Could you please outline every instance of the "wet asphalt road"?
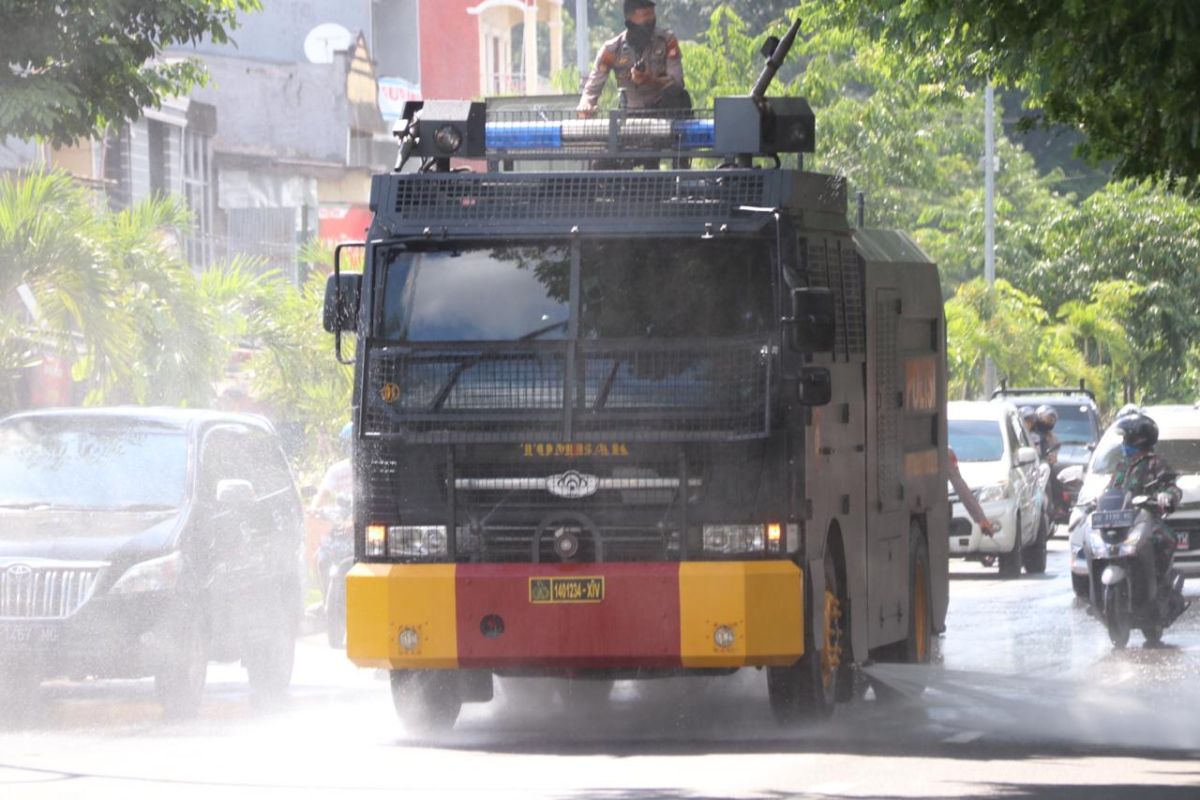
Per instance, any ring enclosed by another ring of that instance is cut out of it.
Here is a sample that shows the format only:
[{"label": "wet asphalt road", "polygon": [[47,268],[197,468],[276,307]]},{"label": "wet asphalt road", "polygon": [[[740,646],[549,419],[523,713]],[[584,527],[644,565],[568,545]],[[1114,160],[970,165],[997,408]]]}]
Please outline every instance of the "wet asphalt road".
[{"label": "wet asphalt road", "polygon": [[[841,709],[831,722],[785,731],[771,721],[762,674],[744,671],[733,678],[619,684],[605,707],[564,707],[544,681],[501,681],[493,703],[466,707],[454,732],[434,737],[402,728],[393,715],[387,684],[373,672],[356,670],[316,635],[301,641],[292,696],[276,708],[255,707],[238,667],[214,666],[200,719],[185,723],[162,722],[150,681],[47,684],[29,710],[0,722],[0,798],[121,797],[253,797],[428,796],[529,798],[928,797],[1200,798],[1200,602],[1167,633],[1167,648],[1144,649],[1136,632],[1130,650],[1114,653],[1100,624],[1074,599],[1066,573],[1065,541],[1055,539],[1046,576],[1002,581],[979,565],[952,561],[950,630],[940,643],[939,664],[931,668],[881,667],[875,675],[911,697],[897,704],[875,703],[873,696]],[[1200,581],[1188,585],[1188,597],[1200,600]]]}]

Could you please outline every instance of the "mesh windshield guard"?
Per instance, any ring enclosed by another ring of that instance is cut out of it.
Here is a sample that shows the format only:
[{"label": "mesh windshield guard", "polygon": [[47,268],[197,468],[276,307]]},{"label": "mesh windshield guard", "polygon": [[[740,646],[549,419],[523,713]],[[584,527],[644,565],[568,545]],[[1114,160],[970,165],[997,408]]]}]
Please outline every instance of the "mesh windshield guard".
[{"label": "mesh windshield guard", "polygon": [[368,354],[363,423],[367,436],[398,436],[410,441],[431,443],[669,441],[714,441],[762,437],[769,429],[770,350],[766,337],[758,336],[715,341],[579,341],[393,345],[373,347]]}]

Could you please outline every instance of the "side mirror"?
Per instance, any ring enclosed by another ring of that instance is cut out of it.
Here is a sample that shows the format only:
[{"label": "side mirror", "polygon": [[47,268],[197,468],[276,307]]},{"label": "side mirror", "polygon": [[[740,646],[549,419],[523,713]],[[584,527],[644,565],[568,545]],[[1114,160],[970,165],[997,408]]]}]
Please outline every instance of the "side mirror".
[{"label": "side mirror", "polygon": [[1017,460],[1019,465],[1024,466],[1038,462],[1038,453],[1033,447],[1020,447],[1017,453]]},{"label": "side mirror", "polygon": [[216,488],[216,501],[220,505],[232,508],[244,508],[253,504],[257,498],[254,488],[250,481],[235,479],[227,479],[218,482]]},{"label": "side mirror", "polygon": [[799,377],[798,392],[798,398],[801,405],[808,407],[820,407],[828,405],[832,398],[832,383],[830,371],[824,368],[810,368],[804,370]]},{"label": "side mirror", "polygon": [[330,275],[327,281],[324,302],[323,325],[326,332],[335,333],[354,332],[358,328],[362,278],[361,274]]},{"label": "side mirror", "polygon": [[772,35],[767,38],[760,51],[763,58],[769,59],[773,57],[781,42],[780,38]]},{"label": "side mirror", "polygon": [[836,313],[833,292],[828,288],[809,288],[793,289],[792,300],[791,336],[790,341],[792,348],[798,352],[811,353],[830,353],[834,351],[836,339]]}]

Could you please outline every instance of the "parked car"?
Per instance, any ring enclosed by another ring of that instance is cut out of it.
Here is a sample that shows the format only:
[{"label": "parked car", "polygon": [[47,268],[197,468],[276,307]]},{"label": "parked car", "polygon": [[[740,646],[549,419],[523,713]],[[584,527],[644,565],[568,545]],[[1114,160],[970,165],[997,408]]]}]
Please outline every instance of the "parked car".
[{"label": "parked car", "polygon": [[24,413],[0,419],[0,691],[24,692],[53,677],[155,678],[159,698],[168,714],[186,714],[200,706],[208,661],[242,661],[254,691],[270,694],[287,690],[302,607],[300,587],[301,502],[276,435],[269,423],[254,416],[183,410],[119,408]]},{"label": "parked car", "polygon": [[1045,514],[1046,483],[1050,468],[1040,462],[1021,423],[1016,407],[1010,403],[986,402],[951,402],[948,409],[949,442],[957,457],[963,478],[979,500],[987,516],[998,527],[993,537],[986,536],[972,519],[951,489],[952,511],[950,550],[951,556],[999,562],[1000,574],[1005,577],[1018,576],[1023,564],[1029,573],[1044,573],[1049,530]]},{"label": "parked car", "polygon": [[[1175,555],[1176,569],[1187,578],[1200,577],[1200,505],[1200,407],[1182,405],[1147,406],[1142,411],[1159,425],[1159,442],[1155,449],[1178,474],[1178,484],[1183,493],[1180,509],[1166,518],[1167,525],[1176,533],[1180,546]],[[1083,478],[1077,505],[1072,515],[1069,539],[1070,567],[1074,592],[1081,597],[1089,597],[1089,578],[1084,549],[1082,518],[1087,512],[1085,505],[1096,499],[1108,484],[1121,456],[1121,437],[1113,424],[1104,434],[1086,468],[1060,475],[1065,480]]]}]

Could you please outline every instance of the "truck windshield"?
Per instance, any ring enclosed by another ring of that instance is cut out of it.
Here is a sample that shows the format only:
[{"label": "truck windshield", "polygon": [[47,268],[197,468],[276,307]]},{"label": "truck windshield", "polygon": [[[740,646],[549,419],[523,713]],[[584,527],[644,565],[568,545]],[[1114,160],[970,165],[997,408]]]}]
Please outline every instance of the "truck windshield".
[{"label": "truck windshield", "polygon": [[[770,252],[764,242],[743,240],[695,241],[618,240],[585,241],[581,246],[579,336],[586,339],[679,338],[726,337],[767,331],[772,317],[772,276]],[[379,338],[399,342],[487,342],[566,338],[570,324],[571,254],[569,246],[494,245],[467,249],[399,252],[386,268]]]},{"label": "truck windshield", "polygon": [[124,424],[100,424],[84,421],[34,421],[17,419],[0,427],[0,509],[44,507],[98,510],[164,510],[180,507],[186,492],[188,438],[180,431]]}]

